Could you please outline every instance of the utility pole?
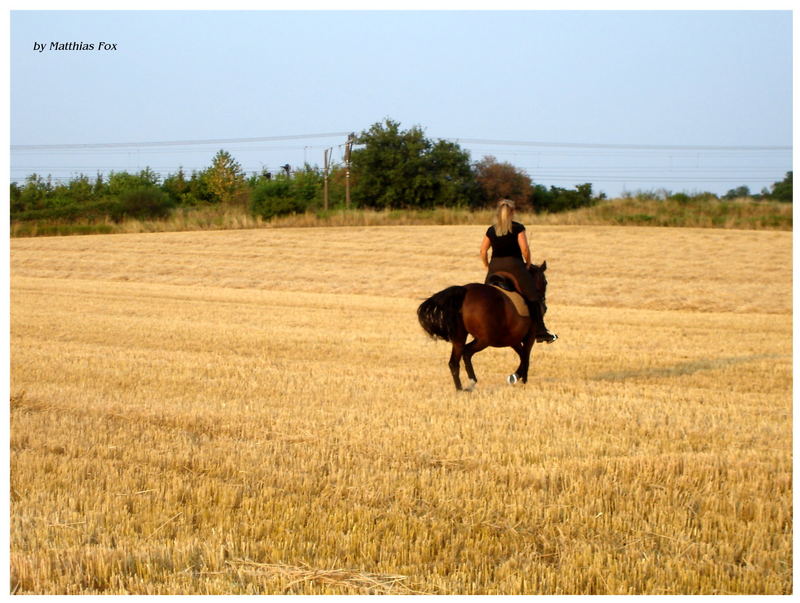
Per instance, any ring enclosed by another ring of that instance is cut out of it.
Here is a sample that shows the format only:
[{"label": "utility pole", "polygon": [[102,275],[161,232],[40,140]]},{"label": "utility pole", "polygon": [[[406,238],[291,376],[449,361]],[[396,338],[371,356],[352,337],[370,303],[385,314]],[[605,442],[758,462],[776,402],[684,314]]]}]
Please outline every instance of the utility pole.
[{"label": "utility pole", "polygon": [[345,148],[345,162],[346,170],[345,174],[346,194],[346,209],[350,209],[350,162],[351,148],[354,141],[354,133],[349,133]]},{"label": "utility pole", "polygon": [[329,165],[330,155],[333,149],[325,149],[324,152],[324,210],[327,211],[329,204],[329,190],[328,185]]}]

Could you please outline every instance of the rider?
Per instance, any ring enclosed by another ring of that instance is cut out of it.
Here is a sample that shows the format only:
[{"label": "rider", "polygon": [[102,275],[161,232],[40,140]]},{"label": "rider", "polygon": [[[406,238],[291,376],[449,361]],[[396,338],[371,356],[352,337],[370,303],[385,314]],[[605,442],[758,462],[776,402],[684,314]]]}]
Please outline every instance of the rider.
[{"label": "rider", "polygon": [[[519,284],[520,292],[526,300],[531,316],[536,328],[536,341],[551,343],[557,339],[557,335],[549,332],[544,323],[542,299],[536,288],[534,278],[527,269],[531,262],[528,241],[524,225],[513,220],[515,208],[514,202],[508,199],[501,199],[498,204],[496,223],[489,227],[481,243],[480,253],[484,266],[488,269],[486,282],[491,274],[500,271],[512,273]],[[488,249],[492,247],[492,260],[488,261]]]}]

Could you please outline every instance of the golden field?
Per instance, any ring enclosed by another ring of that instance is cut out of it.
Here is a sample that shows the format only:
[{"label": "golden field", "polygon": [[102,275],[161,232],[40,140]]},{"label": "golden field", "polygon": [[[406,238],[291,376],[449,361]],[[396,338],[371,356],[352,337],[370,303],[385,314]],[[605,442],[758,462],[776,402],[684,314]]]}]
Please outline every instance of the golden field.
[{"label": "golden field", "polygon": [[534,346],[529,384],[509,387],[504,379],[518,364],[511,349],[487,349],[474,358],[479,381],[474,393],[455,392],[447,365],[450,344],[428,340],[414,315],[420,300],[445,287],[484,279],[477,251],[485,225],[263,229],[11,240],[11,589],[16,593],[193,594],[783,594],[792,593],[792,232],[538,225],[529,228],[535,262],[548,259],[548,325],[561,336],[553,346]]}]

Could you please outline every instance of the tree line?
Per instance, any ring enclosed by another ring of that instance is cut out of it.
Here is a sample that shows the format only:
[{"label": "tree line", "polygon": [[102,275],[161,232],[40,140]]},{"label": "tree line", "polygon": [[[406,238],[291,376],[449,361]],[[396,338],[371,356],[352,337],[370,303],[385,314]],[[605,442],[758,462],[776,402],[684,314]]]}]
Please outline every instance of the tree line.
[{"label": "tree line", "polygon": [[739,198],[751,198],[757,200],[772,200],[791,203],[793,200],[793,171],[788,171],[783,180],[776,182],[769,188],[764,187],[760,194],[751,193],[749,187],[744,185],[729,190],[722,198],[727,200]]},{"label": "tree line", "polygon": [[[82,174],[65,183],[54,184],[50,179],[33,173],[21,184],[14,182],[10,185],[10,212],[12,221],[35,220],[88,221],[167,218],[176,208],[221,204],[243,207],[266,219],[282,214],[322,210],[326,175],[320,167],[307,165],[293,170],[287,165],[278,173],[263,172],[246,175],[241,166],[226,150],[219,150],[208,168],[188,174],[182,169],[163,178],[148,168],[135,173],[115,172],[91,178]],[[605,198],[604,194],[594,194],[591,183],[578,184],[572,189],[534,184],[528,174],[513,165],[487,156],[473,163],[468,152],[454,142],[428,139],[420,127],[403,130],[398,122],[387,119],[361,132],[351,153],[350,186],[353,207],[376,209],[422,209],[438,207],[459,207],[470,209],[493,207],[499,198],[511,198],[521,210],[540,212],[559,212],[593,205]],[[345,207],[346,179],[345,166],[334,166],[327,175],[328,208],[336,209]],[[772,191],[762,191],[762,197],[791,201],[791,175],[790,171],[783,182],[774,184]]]}]

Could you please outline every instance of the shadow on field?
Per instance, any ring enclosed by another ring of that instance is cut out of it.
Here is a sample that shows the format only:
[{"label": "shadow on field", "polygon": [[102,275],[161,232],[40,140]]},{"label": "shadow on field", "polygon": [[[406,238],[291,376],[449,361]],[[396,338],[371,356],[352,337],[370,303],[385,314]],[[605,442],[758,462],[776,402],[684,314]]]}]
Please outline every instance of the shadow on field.
[{"label": "shadow on field", "polygon": [[659,367],[650,367],[634,370],[612,371],[599,374],[589,378],[596,380],[604,380],[613,381],[634,378],[644,378],[673,377],[689,375],[702,371],[720,369],[740,364],[769,359],[776,359],[785,357],[784,355],[772,354],[753,355],[725,358],[717,358],[698,360]]}]

